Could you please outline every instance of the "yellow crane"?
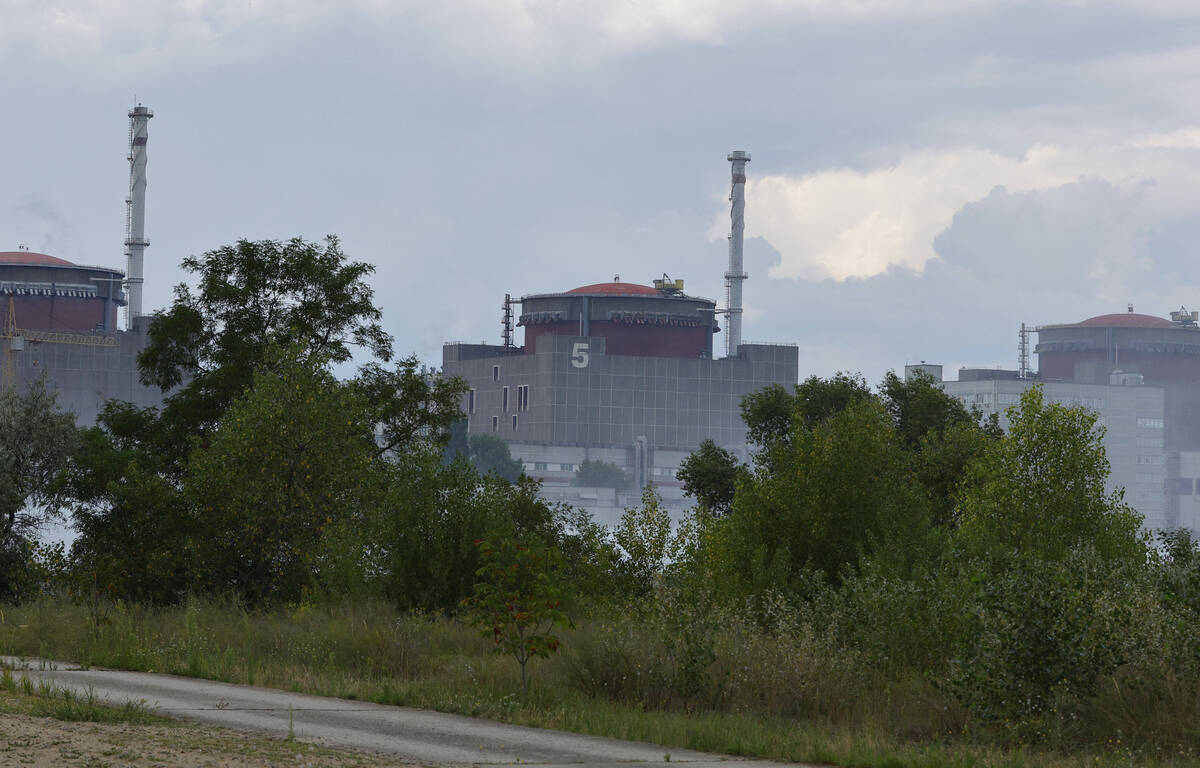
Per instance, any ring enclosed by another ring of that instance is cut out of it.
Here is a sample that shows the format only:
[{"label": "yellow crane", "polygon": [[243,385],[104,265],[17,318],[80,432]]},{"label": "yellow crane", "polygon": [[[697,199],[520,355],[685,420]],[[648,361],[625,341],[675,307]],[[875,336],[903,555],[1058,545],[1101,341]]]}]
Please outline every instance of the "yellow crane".
[{"label": "yellow crane", "polygon": [[23,329],[16,326],[14,295],[10,294],[8,298],[7,314],[3,327],[0,331],[0,339],[5,339],[2,359],[3,369],[3,385],[6,390],[11,390],[15,387],[16,355],[25,349],[25,342],[69,344],[99,347],[119,347],[119,341],[116,336],[105,334],[89,334]]}]

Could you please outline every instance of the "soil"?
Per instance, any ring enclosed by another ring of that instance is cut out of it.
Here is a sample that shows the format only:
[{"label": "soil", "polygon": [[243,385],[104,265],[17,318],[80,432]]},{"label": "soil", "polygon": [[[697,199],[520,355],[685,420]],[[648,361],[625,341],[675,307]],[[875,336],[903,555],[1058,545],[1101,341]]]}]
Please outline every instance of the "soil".
[{"label": "soil", "polygon": [[245,736],[220,729],[185,724],[151,725],[105,724],[86,722],[67,722],[13,713],[0,714],[0,766],[27,766],[32,767],[87,766],[91,768],[134,766],[138,767],[165,766],[188,768],[254,768],[270,766],[302,766],[316,768],[339,766],[411,766],[386,756],[331,750],[307,743]]}]

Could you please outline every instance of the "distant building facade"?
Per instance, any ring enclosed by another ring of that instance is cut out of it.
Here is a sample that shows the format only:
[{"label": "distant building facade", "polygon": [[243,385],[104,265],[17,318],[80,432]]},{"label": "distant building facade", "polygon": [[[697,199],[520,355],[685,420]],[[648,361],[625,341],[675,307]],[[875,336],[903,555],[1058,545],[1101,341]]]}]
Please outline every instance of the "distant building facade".
[{"label": "distant building facade", "polygon": [[118,309],[127,303],[120,285],[125,274],[112,268],[79,265],[45,254],[22,250],[0,253],[0,363],[3,385],[22,389],[44,374],[58,393],[58,406],[75,412],[79,425],[91,425],[108,399],[128,401],[144,407],[160,404],[163,395],[158,389],[144,386],[138,380],[137,356],[145,346],[149,318],[140,318],[133,331],[116,330]]},{"label": "distant building facade", "polygon": [[[462,377],[470,387],[463,403],[469,434],[495,434],[508,442],[513,456],[523,461],[526,473],[542,482],[544,498],[586,508],[601,522],[614,523],[625,507],[636,505],[642,488],[649,484],[662,495],[667,508],[677,515],[690,505],[675,474],[680,464],[706,438],[745,457],[747,436],[740,415],[740,398],[774,383],[793,388],[798,378],[798,349],[793,345],[742,343],[737,356],[712,359],[712,336],[717,330],[714,301],[682,294],[682,281],[658,281],[655,287],[617,282],[588,286],[563,293],[523,297],[519,323],[526,331],[525,346],[448,343],[443,347],[443,375]],[[620,466],[630,480],[625,488],[593,488],[576,485],[578,469],[585,460],[602,461]]]}]

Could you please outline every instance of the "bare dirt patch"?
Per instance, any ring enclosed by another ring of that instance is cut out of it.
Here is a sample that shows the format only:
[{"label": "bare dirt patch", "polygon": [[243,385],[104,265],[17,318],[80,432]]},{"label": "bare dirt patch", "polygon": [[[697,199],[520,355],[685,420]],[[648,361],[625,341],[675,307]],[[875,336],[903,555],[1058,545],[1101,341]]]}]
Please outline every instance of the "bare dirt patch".
[{"label": "bare dirt patch", "polygon": [[316,768],[339,766],[405,766],[412,765],[383,756],[332,750],[301,742],[243,736],[219,729],[188,724],[150,725],[109,724],[83,722],[66,722],[14,713],[0,714],[0,766],[27,766],[33,768],[68,766],[87,766],[91,768],[135,766],[139,768],[157,766],[188,768],[254,768],[272,766],[309,766]]}]

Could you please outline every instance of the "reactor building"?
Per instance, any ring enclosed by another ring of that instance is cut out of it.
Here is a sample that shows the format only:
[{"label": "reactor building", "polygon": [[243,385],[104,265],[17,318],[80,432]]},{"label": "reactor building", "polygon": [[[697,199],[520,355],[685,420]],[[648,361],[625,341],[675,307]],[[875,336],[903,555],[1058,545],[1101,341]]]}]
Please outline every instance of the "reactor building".
[{"label": "reactor building", "polygon": [[[636,505],[641,489],[652,485],[672,512],[679,514],[690,505],[675,474],[680,462],[707,439],[745,456],[746,434],[740,413],[741,397],[775,383],[792,389],[798,380],[798,348],[794,345],[741,342],[742,228],[745,153],[735,152],[728,157],[733,166],[730,251],[726,308],[719,308],[714,300],[686,294],[683,281],[664,276],[648,285],[613,280],[554,293],[532,294],[503,300],[502,344],[445,343],[443,350],[443,375],[462,377],[470,387],[463,404],[469,434],[494,434],[508,442],[512,455],[524,461],[526,474],[542,482],[544,498],[588,509],[600,522],[615,523],[624,507]],[[628,480],[621,487],[599,488],[582,485],[577,475],[584,461],[600,461],[620,467]],[[720,316],[727,318],[724,357],[713,354]],[[518,346],[513,339],[517,328],[524,331],[524,343]]]},{"label": "reactor building", "polygon": [[1105,431],[1104,443],[1111,468],[1110,489],[1124,488],[1126,501],[1143,515],[1146,529],[1187,528],[1200,531],[1200,313],[1178,310],[1165,317],[1135,313],[1131,304],[1125,312],[1100,315],[1077,322],[1037,326],[1038,371],[1034,374],[1027,365],[1028,345],[1023,327],[1018,370],[961,369],[958,381],[943,382],[946,391],[987,412],[1004,413],[1028,386],[1040,383],[1048,400],[1085,407],[1096,412]]},{"label": "reactor building", "polygon": [[[144,234],[145,212],[147,124],[154,114],[140,104],[129,111],[129,193],[126,199],[125,271],[108,267],[77,264],[22,247],[0,253],[0,363],[3,387],[21,389],[44,375],[58,394],[59,407],[74,411],[80,424],[91,425],[107,399],[118,399],[146,407],[162,402],[161,391],[141,385],[138,378],[137,355],[145,347],[147,320],[141,312],[142,256],[149,243]],[[125,312],[126,323],[120,328],[120,310]]]}]

